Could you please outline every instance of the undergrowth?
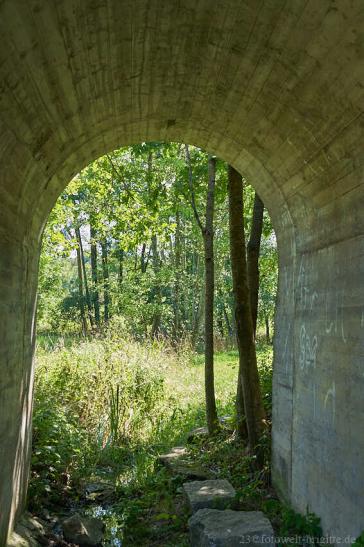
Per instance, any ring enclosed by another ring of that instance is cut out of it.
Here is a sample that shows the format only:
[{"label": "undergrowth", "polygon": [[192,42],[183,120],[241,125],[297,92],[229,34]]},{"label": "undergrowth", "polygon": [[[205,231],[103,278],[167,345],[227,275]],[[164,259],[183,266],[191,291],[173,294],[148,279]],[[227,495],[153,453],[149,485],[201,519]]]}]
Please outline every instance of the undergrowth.
[{"label": "undergrowth", "polygon": [[[32,466],[29,494],[29,506],[35,513],[45,507],[54,511],[81,498],[85,481],[105,471],[114,483],[113,518],[123,531],[123,545],[177,547],[188,545],[187,514],[181,491],[183,477],[170,475],[158,462],[158,456],[174,446],[185,445],[188,432],[205,424],[202,356],[193,354],[187,343],[176,349],[164,341],[142,343],[131,340],[117,325],[102,336],[88,341],[51,339],[51,348],[43,337],[37,351]],[[234,508],[244,510],[263,510],[271,519],[280,536],[297,534],[315,537],[319,534],[319,524],[312,515],[299,516],[278,502],[270,483],[270,432],[262,440],[265,457],[265,466],[257,472],[253,457],[246,454],[246,448],[234,435],[234,401],[238,369],[237,352],[218,352],[215,361],[215,380],[218,411],[225,419],[221,431],[214,437],[204,437],[188,446],[187,460],[217,477],[229,479],[238,493]],[[257,352],[263,396],[269,423],[271,410],[272,348],[258,343]]]}]

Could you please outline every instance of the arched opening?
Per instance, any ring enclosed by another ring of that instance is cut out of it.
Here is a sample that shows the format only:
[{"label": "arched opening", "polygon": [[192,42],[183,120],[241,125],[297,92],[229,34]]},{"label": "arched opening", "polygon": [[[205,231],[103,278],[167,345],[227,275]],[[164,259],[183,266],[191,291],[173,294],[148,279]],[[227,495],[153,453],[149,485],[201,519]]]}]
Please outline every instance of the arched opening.
[{"label": "arched opening", "polygon": [[[148,451],[155,454],[185,441],[188,431],[205,424],[202,355],[195,357],[192,351],[203,351],[203,249],[200,230],[194,217],[189,184],[189,164],[191,169],[195,205],[204,223],[208,171],[208,154],[189,146],[187,163],[185,146],[177,144],[144,143],[105,155],[82,170],[61,195],[48,221],[41,255],[38,330],[41,346],[45,337],[63,339],[74,337],[74,349],[40,352],[36,380],[36,400],[30,500],[34,510],[42,504],[51,509],[56,499],[72,498],[72,488],[90,452],[96,459],[82,472],[91,474],[93,464],[99,471],[125,460],[118,470],[118,481],[130,482],[127,497],[132,498],[134,476],[147,475],[145,481],[134,485],[134,491],[141,488],[148,500],[148,483],[153,479],[158,489],[163,488],[150,468],[153,462],[144,445],[148,441]],[[248,460],[243,464],[244,445],[231,443],[231,431],[235,430],[234,421],[238,355],[236,349],[229,248],[227,189],[227,164],[218,160],[216,169],[215,212],[215,381],[219,417],[228,417],[228,432],[215,442],[214,455],[227,465],[228,448],[232,447],[231,460],[239,465],[239,475],[244,480],[243,465],[250,474]],[[271,345],[264,344],[266,320],[271,323],[275,297],[276,256],[275,237],[267,213],[263,223],[261,271],[263,303],[259,308],[258,337],[259,363],[262,369],[263,391],[271,421]],[[255,191],[245,183],[246,238],[250,240]],[[142,541],[138,534],[146,534],[142,508],[133,528],[135,542]],[[152,358],[160,360],[164,372],[158,376]],[[121,522],[128,509],[119,505],[118,517]],[[197,473],[199,452],[195,449],[195,461],[191,472]],[[266,468],[263,488],[269,488],[269,472]],[[169,383],[166,395],[157,382]],[[138,360],[152,365],[140,369]],[[84,439],[94,435],[90,448]],[[158,535],[163,533],[163,520],[158,526]],[[90,341],[80,343],[80,333]],[[209,473],[206,462],[200,473]],[[125,369],[118,367],[118,358],[122,360]],[[170,491],[164,484],[164,497]],[[258,491],[248,499],[261,496]],[[96,498],[106,491],[101,488]],[[192,391],[188,399],[184,391]],[[153,435],[148,430],[155,427]],[[229,473],[234,476],[232,465]]]},{"label": "arched opening", "polygon": [[[20,328],[25,329],[27,338],[31,346],[25,346],[28,351],[23,358],[25,363],[29,363],[22,369],[26,375],[21,384],[22,409],[27,408],[28,410],[17,414],[21,421],[25,420],[21,429],[23,436],[20,443],[17,447],[16,469],[26,474],[7,474],[11,478],[8,482],[9,490],[3,489],[5,501],[11,498],[9,491],[15,489],[21,491],[24,499],[27,480],[27,473],[29,458],[29,426],[31,414],[31,401],[28,397],[31,392],[33,377],[28,375],[31,371],[30,367],[35,340],[35,298],[36,283],[38,268],[38,258],[40,250],[40,237],[48,215],[58,195],[64,186],[68,176],[72,176],[88,162],[85,158],[99,157],[100,153],[109,149],[105,142],[114,142],[115,134],[111,133],[109,140],[103,135],[101,144],[99,135],[94,146],[88,139],[82,146],[77,148],[77,154],[73,153],[62,161],[58,171],[54,174],[50,173],[47,177],[47,183],[43,186],[39,187],[33,195],[27,197],[27,206],[23,212],[27,212],[28,220],[18,226],[24,228],[23,237],[25,242],[25,247],[17,248],[17,252],[25,250],[21,260],[25,260],[26,278],[21,277],[16,281],[21,283],[26,282],[26,292],[28,296],[27,307],[24,316],[18,318],[21,322],[25,317],[26,323]],[[268,203],[271,195],[270,178],[261,166],[258,171],[260,175],[258,186],[261,190],[262,196],[268,196]],[[258,164],[245,152],[240,158],[240,166],[249,157],[249,161],[244,172],[253,173]],[[278,242],[283,239],[290,238],[292,234],[287,228],[289,224],[289,217],[283,215],[282,220],[285,229],[281,233],[283,237],[279,237],[279,231],[277,231]],[[15,518],[15,508],[25,506],[14,504],[9,507],[11,518]],[[235,166],[239,166],[239,158],[231,150],[227,156],[235,158]],[[280,193],[274,192],[273,205],[277,206],[277,199]],[[290,425],[285,424],[283,435],[287,434]],[[287,312],[288,305],[285,310],[284,321],[288,319]],[[156,135],[161,130],[153,130],[151,135]],[[137,136],[129,140],[133,143],[138,140]],[[32,173],[31,178],[39,179],[38,175]],[[286,253],[286,260],[290,261],[290,253]],[[27,454],[24,459],[25,447],[27,447]],[[279,210],[277,219],[279,227]],[[25,272],[22,266],[19,271]],[[20,203],[24,203],[24,199],[20,199]],[[281,262],[284,253],[280,255]],[[4,519],[8,518],[4,512]],[[236,142],[233,146],[236,150]],[[13,463],[9,462],[11,468]],[[212,149],[210,144],[208,149]],[[222,150],[221,146],[216,146]],[[285,459],[288,454],[284,454]],[[292,247],[292,242],[289,251]]]}]

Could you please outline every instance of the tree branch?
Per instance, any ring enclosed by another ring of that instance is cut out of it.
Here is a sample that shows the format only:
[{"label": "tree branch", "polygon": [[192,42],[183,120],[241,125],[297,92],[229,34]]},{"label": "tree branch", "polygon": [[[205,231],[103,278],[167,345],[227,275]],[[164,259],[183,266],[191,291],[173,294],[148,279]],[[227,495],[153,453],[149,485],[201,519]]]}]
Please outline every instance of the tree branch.
[{"label": "tree branch", "polygon": [[106,156],[111,166],[114,173],[120,181],[124,190],[126,191],[129,197],[129,198],[133,198],[132,194],[128,185],[123,181],[123,177],[120,171],[116,167],[110,155],[108,154],[106,154]]}]

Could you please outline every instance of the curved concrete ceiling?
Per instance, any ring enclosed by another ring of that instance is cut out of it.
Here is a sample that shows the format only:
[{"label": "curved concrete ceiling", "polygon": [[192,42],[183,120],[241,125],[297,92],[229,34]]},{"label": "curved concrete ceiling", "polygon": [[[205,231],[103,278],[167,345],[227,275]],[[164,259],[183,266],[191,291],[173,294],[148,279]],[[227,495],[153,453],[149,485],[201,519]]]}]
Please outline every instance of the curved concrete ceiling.
[{"label": "curved concrete ceiling", "polygon": [[353,172],[360,167],[364,96],[364,7],[361,1],[259,1],[227,0],[223,2],[199,1],[140,1],[4,0],[0,8],[0,28],[2,39],[0,58],[0,107],[1,161],[5,178],[2,198],[20,219],[37,205],[42,215],[74,173],[87,163],[107,150],[123,145],[153,139],[180,140],[202,146],[234,164],[257,187],[277,223],[283,208],[287,208],[297,226],[306,223],[311,209],[316,207],[337,208],[337,201],[346,191]]}]

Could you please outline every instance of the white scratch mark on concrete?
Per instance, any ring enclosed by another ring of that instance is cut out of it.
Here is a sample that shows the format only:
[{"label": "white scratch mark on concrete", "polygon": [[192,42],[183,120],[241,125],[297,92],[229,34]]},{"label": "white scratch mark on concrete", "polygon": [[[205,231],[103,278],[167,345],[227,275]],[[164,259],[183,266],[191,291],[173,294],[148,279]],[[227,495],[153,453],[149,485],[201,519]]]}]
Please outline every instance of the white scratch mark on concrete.
[{"label": "white scratch mark on concrete", "polygon": [[327,392],[324,401],[324,408],[326,409],[329,401],[331,398],[332,410],[332,415],[333,425],[335,422],[335,416],[336,396],[336,386],[334,381],[332,385]]}]

